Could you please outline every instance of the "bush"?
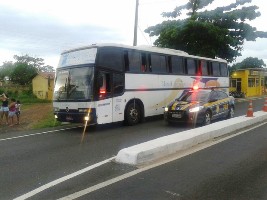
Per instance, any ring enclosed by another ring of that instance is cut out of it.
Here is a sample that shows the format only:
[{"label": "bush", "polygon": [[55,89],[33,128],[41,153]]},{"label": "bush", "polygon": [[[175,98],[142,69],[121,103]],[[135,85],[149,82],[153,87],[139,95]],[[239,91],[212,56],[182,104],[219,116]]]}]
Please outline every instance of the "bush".
[{"label": "bush", "polygon": [[39,99],[33,94],[32,90],[32,86],[30,85],[29,85],[26,87],[22,88],[17,85],[8,84],[10,85],[3,87],[0,88],[0,94],[2,94],[4,93],[8,95],[9,99],[13,98],[20,101],[22,104],[33,103],[49,103],[53,102],[51,100]]},{"label": "bush", "polygon": [[33,103],[50,103],[51,101],[52,100],[39,99],[33,94],[21,93],[23,94],[21,94],[16,97],[14,97],[15,99],[20,100],[20,101],[22,104]]},{"label": "bush", "polygon": [[20,93],[17,91],[6,91],[6,92],[2,90],[0,90],[0,94],[4,93],[8,95],[9,99],[13,98],[17,100],[21,100],[19,101],[23,104],[34,103],[51,103],[51,100],[39,99],[30,91],[23,91]]}]

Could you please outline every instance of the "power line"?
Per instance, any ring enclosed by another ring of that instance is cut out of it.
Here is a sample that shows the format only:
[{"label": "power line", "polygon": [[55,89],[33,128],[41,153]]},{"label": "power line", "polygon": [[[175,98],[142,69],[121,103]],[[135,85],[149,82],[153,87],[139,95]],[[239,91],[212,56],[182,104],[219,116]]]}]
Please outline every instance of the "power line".
[{"label": "power line", "polygon": [[138,25],[138,27],[139,29],[142,34],[142,35],[145,39],[149,46],[150,44],[151,46],[151,42],[149,42],[144,34],[144,33]]}]

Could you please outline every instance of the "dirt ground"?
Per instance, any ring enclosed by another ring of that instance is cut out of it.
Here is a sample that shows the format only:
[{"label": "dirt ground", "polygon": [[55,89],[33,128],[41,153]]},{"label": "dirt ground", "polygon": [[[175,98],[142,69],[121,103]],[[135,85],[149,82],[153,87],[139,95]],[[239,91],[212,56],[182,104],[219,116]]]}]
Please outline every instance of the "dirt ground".
[{"label": "dirt ground", "polygon": [[[20,123],[19,125],[10,126],[5,124],[5,117],[3,120],[1,125],[0,126],[0,133],[10,131],[16,131],[27,130],[31,129],[42,120],[47,118],[47,117],[53,113],[53,108],[51,103],[42,103],[38,104],[34,104],[30,106],[25,106],[24,108],[22,104],[21,110]],[[15,124],[17,121],[16,116],[14,119]]]}]

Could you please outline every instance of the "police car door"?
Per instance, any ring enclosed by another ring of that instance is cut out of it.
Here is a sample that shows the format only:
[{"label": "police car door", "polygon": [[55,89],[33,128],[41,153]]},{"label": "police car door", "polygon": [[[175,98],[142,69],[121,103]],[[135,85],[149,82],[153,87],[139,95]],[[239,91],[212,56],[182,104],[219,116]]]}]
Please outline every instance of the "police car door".
[{"label": "police car door", "polygon": [[220,106],[220,111],[221,115],[225,115],[224,116],[228,114],[229,100],[228,95],[222,91],[218,91]]},{"label": "police car door", "polygon": [[212,91],[210,95],[210,105],[212,112],[212,118],[214,119],[218,118],[218,117],[220,113],[220,108],[218,102],[219,97],[217,92],[216,91]]}]

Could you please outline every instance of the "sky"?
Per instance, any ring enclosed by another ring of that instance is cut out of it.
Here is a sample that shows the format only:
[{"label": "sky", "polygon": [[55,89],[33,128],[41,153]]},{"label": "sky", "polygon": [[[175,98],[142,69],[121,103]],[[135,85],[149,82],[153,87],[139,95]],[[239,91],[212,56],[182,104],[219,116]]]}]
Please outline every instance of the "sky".
[{"label": "sky", "polygon": [[[43,58],[46,65],[57,67],[60,55],[64,51],[69,49],[96,43],[116,43],[129,45],[133,45],[135,12],[136,0],[67,0],[0,0],[0,66],[6,61],[14,61],[12,56],[17,55],[19,56],[27,54],[33,57]],[[168,18],[162,18],[161,13],[173,11],[176,6],[185,4],[188,0],[139,0],[139,11],[138,28],[137,45],[153,45],[155,38],[150,38],[144,31],[147,27],[157,25]],[[267,66],[267,39],[257,39],[256,41],[250,42],[245,42],[244,49],[242,52],[242,56],[237,58],[237,63],[248,57],[256,57],[263,60]],[[250,22],[252,26],[256,27],[258,31],[267,31],[267,27],[264,20],[267,20],[267,1],[259,0],[252,0],[252,4],[258,6],[261,16]],[[228,5],[235,0],[215,0],[213,5],[218,6]]]}]

